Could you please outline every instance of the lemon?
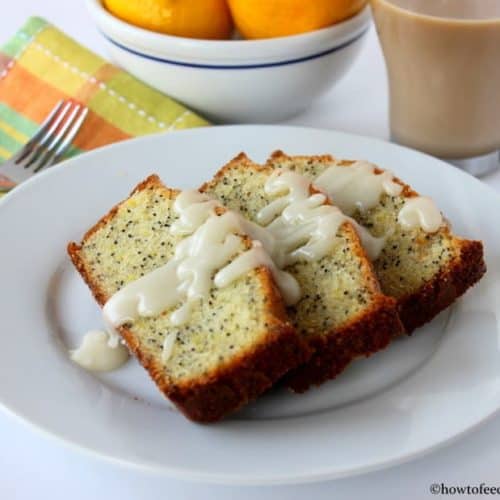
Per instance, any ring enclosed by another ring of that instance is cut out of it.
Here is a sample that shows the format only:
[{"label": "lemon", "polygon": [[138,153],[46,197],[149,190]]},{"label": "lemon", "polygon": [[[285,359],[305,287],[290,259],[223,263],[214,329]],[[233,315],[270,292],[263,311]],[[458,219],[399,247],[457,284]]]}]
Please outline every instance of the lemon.
[{"label": "lemon", "polygon": [[131,24],[154,31],[182,37],[205,39],[228,39],[231,35],[233,26],[229,10],[225,0],[104,0],[105,7],[115,16]]},{"label": "lemon", "polygon": [[227,0],[235,23],[238,29],[243,36],[250,39],[268,38],[298,34],[326,27],[350,17],[360,11],[368,0]]}]

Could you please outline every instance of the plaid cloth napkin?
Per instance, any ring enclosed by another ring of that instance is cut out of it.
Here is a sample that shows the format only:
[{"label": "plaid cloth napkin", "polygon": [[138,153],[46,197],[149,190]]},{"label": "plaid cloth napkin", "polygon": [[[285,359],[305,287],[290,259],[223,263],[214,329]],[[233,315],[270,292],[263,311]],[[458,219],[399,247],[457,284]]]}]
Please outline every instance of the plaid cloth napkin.
[{"label": "plaid cloth napkin", "polygon": [[206,125],[206,121],[172,99],[148,86],[85,48],[43,19],[32,17],[0,50],[0,163],[11,156],[32,136],[39,125],[58,101],[63,98],[71,98],[88,106],[91,112],[67,154],[69,156],[132,137],[154,133]]}]

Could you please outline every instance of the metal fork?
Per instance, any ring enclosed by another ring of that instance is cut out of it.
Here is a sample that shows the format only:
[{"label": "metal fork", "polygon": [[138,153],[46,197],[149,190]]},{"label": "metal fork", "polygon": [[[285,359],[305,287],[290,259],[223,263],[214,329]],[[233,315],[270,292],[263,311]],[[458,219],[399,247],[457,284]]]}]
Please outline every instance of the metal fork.
[{"label": "metal fork", "polygon": [[0,192],[7,192],[17,184],[27,179],[45,167],[49,167],[60,161],[79,131],[88,114],[88,109],[72,101],[60,100],[45,119],[31,139],[15,154],[0,166]]}]

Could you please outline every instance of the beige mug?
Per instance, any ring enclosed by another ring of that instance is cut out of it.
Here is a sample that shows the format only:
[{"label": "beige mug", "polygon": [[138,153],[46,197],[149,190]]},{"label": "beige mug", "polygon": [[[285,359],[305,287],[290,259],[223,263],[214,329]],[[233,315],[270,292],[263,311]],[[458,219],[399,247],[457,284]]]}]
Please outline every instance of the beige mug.
[{"label": "beige mug", "polygon": [[476,175],[481,175],[500,167],[500,21],[500,0],[371,0],[373,15],[386,62],[389,84],[391,137],[397,142],[448,160]]}]

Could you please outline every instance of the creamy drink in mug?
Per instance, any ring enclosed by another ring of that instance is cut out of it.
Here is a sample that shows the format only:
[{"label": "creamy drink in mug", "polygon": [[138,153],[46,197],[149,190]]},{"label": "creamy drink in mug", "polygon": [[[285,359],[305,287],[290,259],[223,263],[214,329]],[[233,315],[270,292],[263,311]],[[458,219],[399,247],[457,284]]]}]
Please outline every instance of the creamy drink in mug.
[{"label": "creamy drink in mug", "polygon": [[480,175],[499,167],[500,131],[500,0],[371,0],[375,22],[387,65],[390,95],[390,121],[392,138],[398,142],[456,163],[472,173]]}]

